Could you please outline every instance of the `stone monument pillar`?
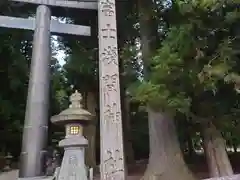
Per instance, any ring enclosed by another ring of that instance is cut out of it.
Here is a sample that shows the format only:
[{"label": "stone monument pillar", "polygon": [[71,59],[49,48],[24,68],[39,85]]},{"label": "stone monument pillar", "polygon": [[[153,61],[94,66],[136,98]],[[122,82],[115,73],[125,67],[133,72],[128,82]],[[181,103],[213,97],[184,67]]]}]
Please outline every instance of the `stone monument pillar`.
[{"label": "stone monument pillar", "polygon": [[83,135],[83,126],[88,124],[89,120],[91,120],[93,116],[87,111],[82,108],[81,102],[82,98],[81,94],[76,91],[76,92],[71,95],[70,100],[71,104],[68,109],[64,110],[59,114],[51,118],[51,121],[55,124],[65,125],[66,134],[65,138],[59,142],[59,146],[64,148],[65,152],[64,153],[63,160],[56,180],[66,180],[77,179],[86,180],[88,179],[87,175],[87,171],[84,160],[85,148],[88,144],[88,142]]},{"label": "stone monument pillar", "polygon": [[122,122],[122,118],[120,98],[119,70],[118,53],[117,36],[116,17],[116,13],[115,0],[98,0],[98,7],[99,45],[99,66],[100,98],[100,114],[101,158],[101,180],[125,180],[125,165],[124,158],[123,141]]}]

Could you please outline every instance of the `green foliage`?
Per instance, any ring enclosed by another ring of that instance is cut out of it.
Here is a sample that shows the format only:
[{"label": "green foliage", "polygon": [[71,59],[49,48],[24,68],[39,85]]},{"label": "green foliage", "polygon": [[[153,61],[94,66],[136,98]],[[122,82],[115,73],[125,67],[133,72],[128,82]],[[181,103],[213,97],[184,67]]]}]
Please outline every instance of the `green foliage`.
[{"label": "green foliage", "polygon": [[176,111],[183,112],[187,112],[190,105],[190,99],[185,97],[184,93],[181,93],[171,94],[168,88],[164,84],[158,85],[154,84],[150,82],[144,82],[140,82],[142,83],[136,87],[133,86],[132,89],[136,89],[131,91],[134,95],[133,99],[138,101],[142,103],[150,105],[153,108],[157,110],[172,111],[172,112]]},{"label": "green foliage", "polygon": [[67,55],[66,63],[63,67],[63,68],[65,72],[65,76],[68,80],[69,85],[74,85],[74,88],[79,89],[85,92],[94,90],[97,86],[98,84],[94,82],[98,81],[98,70],[97,65],[98,65],[95,58],[97,53],[96,49],[90,50],[86,49],[81,43],[76,43],[74,48],[73,48],[71,53]]},{"label": "green foliage", "polygon": [[[152,61],[152,66],[150,74],[150,82],[143,82],[137,87],[135,92],[133,92],[134,96],[141,102],[150,104],[154,108],[163,110],[174,111],[187,112],[191,103],[190,100],[182,89],[181,85],[179,84],[185,75],[183,63],[183,57],[187,54],[189,49],[191,47],[191,39],[188,32],[191,31],[191,27],[187,24],[181,27],[180,29],[176,27],[172,27],[165,39],[162,43],[162,47],[158,50]],[[189,39],[189,43],[183,43],[184,39]],[[181,55],[176,52],[180,47]]]},{"label": "green foliage", "polygon": [[[160,47],[152,59],[149,81],[140,83],[134,93],[136,98],[142,102],[149,103],[153,106],[162,109],[173,111],[180,111],[186,113],[190,113],[190,107],[197,104],[202,104],[194,97],[204,96],[205,92],[212,91],[213,94],[219,93],[219,88],[225,85],[219,82],[234,83],[237,85],[239,81],[238,70],[239,49],[237,45],[239,41],[236,23],[239,18],[239,11],[236,7],[232,6],[232,2],[220,1],[207,1],[203,0],[199,1],[181,1],[177,1],[179,13],[178,16],[181,21],[171,24],[171,22],[164,40],[162,42]],[[209,105],[217,99],[209,101],[205,99],[203,103],[209,107],[217,107]]]},{"label": "green foliage", "polygon": [[[1,119],[0,123],[1,127],[0,132],[1,138],[1,147],[7,151],[12,150],[10,144],[16,144],[15,148],[19,150],[20,148],[21,135],[23,120],[24,120],[26,99],[28,79],[28,74],[29,70],[28,65],[28,59],[24,56],[29,53],[26,51],[27,47],[25,41],[29,37],[28,33],[23,33],[18,30],[8,30],[8,32],[2,33],[0,37],[2,43],[0,46],[0,78],[2,85],[0,92],[0,115]],[[16,156],[19,152],[13,152]],[[9,137],[10,139],[6,139],[5,137]],[[0,32],[3,32],[1,28]]]}]

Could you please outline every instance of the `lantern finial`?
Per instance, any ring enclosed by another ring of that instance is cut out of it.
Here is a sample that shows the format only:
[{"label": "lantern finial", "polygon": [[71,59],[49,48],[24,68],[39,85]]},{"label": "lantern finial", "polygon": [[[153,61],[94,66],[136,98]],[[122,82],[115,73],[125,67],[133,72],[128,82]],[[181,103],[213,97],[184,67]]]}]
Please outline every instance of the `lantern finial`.
[{"label": "lantern finial", "polygon": [[82,107],[81,100],[82,102],[82,97],[81,93],[79,93],[76,89],[75,91],[70,97],[70,101],[71,103],[69,107],[72,108],[81,108]]}]

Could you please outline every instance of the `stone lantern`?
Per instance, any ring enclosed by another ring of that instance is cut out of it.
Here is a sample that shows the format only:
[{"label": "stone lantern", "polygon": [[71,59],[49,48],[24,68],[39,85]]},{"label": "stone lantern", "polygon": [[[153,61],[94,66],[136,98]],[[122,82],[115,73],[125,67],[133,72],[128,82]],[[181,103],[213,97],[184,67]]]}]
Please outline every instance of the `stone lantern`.
[{"label": "stone lantern", "polygon": [[5,155],[5,164],[4,171],[8,171],[11,170],[11,161],[13,157],[9,152],[6,157]]},{"label": "stone lantern", "polygon": [[88,144],[87,139],[83,135],[83,127],[88,124],[93,117],[90,112],[83,109],[81,103],[82,98],[81,94],[77,91],[70,96],[70,101],[71,103],[68,109],[64,110],[60,114],[56,115],[51,118],[52,123],[61,125],[65,126],[66,135],[64,139],[59,142],[59,146],[64,148],[64,154],[61,166],[59,172],[57,176],[57,180],[74,180],[76,179],[87,180],[87,171],[84,160],[85,148]]}]

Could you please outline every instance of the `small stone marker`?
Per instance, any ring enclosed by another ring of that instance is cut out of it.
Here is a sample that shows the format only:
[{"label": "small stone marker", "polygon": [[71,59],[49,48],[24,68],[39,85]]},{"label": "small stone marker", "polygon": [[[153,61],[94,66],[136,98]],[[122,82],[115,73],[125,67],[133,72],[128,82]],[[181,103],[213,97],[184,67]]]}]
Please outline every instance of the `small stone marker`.
[{"label": "small stone marker", "polygon": [[58,124],[65,125],[66,134],[65,138],[59,142],[59,146],[64,148],[65,152],[64,153],[63,160],[60,168],[58,177],[55,179],[60,180],[72,180],[70,179],[88,180],[88,173],[85,165],[84,158],[85,148],[88,144],[87,139],[83,135],[83,125],[87,125],[88,123],[93,117],[89,112],[83,109],[80,102],[82,98],[81,94],[76,91],[75,93],[71,95],[70,100],[71,104],[68,109],[63,111],[58,115],[52,117],[51,120],[54,124]]},{"label": "small stone marker", "polygon": [[6,162],[5,163],[4,171],[8,171],[11,170],[11,161],[13,157],[9,152],[5,158]]}]

